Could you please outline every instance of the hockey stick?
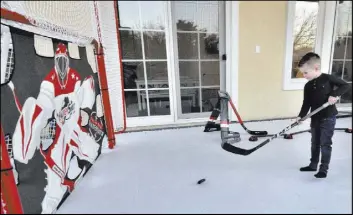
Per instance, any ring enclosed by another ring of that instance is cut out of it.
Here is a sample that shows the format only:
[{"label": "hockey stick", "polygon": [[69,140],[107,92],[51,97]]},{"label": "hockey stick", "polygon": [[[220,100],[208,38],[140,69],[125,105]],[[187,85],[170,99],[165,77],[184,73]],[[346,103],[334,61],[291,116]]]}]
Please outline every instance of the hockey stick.
[{"label": "hockey stick", "polygon": [[222,148],[227,151],[235,154],[244,155],[248,155],[267,144],[268,143],[274,139],[280,136],[285,133],[285,132],[298,125],[299,125],[299,121],[304,121],[308,118],[312,116],[323,109],[329,106],[329,103],[327,102],[320,107],[315,110],[309,114],[302,118],[298,121],[293,123],[285,128],[280,132],[274,135],[266,140],[255,147],[250,149],[245,149],[234,146],[226,142],[224,143],[222,143]]},{"label": "hockey stick", "polygon": [[[307,129],[305,130],[299,131],[287,134],[282,134],[281,136],[285,137],[283,138],[286,139],[293,139],[293,135],[295,135],[307,132],[310,133],[311,133],[311,129]],[[351,130],[353,129],[347,128],[336,128],[333,130],[338,131],[345,131],[347,133],[352,133]],[[273,135],[267,135],[265,136],[256,136],[259,137],[268,137]]]},{"label": "hockey stick", "polygon": [[248,129],[244,124],[238,112],[237,111],[235,106],[231,99],[231,98],[227,92],[223,91],[219,91],[220,94],[224,94],[225,96],[228,100],[229,101],[232,108],[237,117],[238,121],[242,127],[243,127],[246,132],[252,135],[266,135],[269,133],[266,131],[253,131]]}]

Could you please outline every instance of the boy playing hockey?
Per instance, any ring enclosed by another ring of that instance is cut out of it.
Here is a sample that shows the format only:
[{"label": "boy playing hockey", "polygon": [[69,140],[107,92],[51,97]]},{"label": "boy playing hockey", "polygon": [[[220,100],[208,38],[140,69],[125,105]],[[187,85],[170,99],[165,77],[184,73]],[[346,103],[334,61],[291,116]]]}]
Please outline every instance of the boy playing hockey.
[{"label": "boy playing hockey", "polygon": [[[308,81],[305,85],[304,90],[304,100],[299,114],[296,120],[298,121],[308,113],[309,109],[314,110],[328,101],[331,105],[311,117],[311,157],[309,166],[300,168],[300,171],[316,171],[319,163],[320,151],[321,149],[321,164],[318,173],[314,175],[317,178],[326,178],[331,157],[332,146],[332,139],[336,122],[336,116],[338,112],[335,105],[340,96],[347,92],[350,88],[349,84],[344,81],[329,74],[321,73],[320,67],[321,63],[320,57],[316,53],[310,52],[304,55],[298,64],[299,69],[303,75]],[[337,90],[333,88],[337,86]]]}]

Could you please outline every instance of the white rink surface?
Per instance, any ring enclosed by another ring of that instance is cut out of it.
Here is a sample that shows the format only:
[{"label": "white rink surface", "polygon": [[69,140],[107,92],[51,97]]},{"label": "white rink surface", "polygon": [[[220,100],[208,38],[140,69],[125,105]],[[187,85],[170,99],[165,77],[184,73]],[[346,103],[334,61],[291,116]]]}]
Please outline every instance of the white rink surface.
[{"label": "white rink surface", "polygon": [[[235,155],[223,150],[220,145],[220,132],[203,133],[203,127],[152,131],[122,134],[116,136],[118,144],[116,148],[108,153],[102,155],[57,212],[58,213],[155,213],[315,213],[336,214],[341,213],[352,214],[352,135],[341,131],[335,131],[330,168],[326,179],[318,179],[314,177],[315,172],[300,172],[299,167],[309,164],[310,148],[310,133],[306,132],[295,136],[292,140],[277,138],[258,150],[247,156]],[[266,130],[270,133],[276,133],[293,122],[289,120],[275,120],[277,121],[253,122],[244,124],[251,130]],[[245,148],[250,148],[258,144],[266,138],[261,138],[256,142],[248,142],[250,135],[245,132],[239,124],[232,124],[230,130],[240,132],[242,141],[235,144]],[[337,120],[336,128],[352,128],[352,118],[342,118]],[[309,128],[309,120],[288,132],[292,132]],[[203,178],[207,178],[205,182],[199,186],[196,182]]]}]

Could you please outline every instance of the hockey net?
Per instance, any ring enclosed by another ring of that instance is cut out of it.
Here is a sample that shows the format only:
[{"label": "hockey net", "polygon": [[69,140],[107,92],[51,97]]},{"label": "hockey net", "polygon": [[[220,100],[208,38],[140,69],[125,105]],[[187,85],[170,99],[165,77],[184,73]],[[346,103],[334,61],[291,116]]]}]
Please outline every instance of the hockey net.
[{"label": "hockey net", "polygon": [[[109,106],[111,111],[111,116],[113,131],[115,134],[123,132],[126,127],[126,123],[124,97],[122,86],[122,76],[120,54],[116,19],[117,15],[116,1],[105,1],[101,2],[91,1],[1,1],[2,14],[4,10],[14,12],[23,16],[26,20],[12,20],[7,17],[1,19],[2,23],[32,32],[40,35],[65,40],[83,46],[91,45],[95,40],[99,46],[102,44],[102,53],[104,53],[104,63],[105,77],[100,77],[100,83],[102,90],[107,90],[110,98]],[[97,68],[97,62],[90,62],[94,68]],[[105,87],[103,82],[108,82]],[[29,23],[23,24],[25,22]]]},{"label": "hockey net", "polygon": [[[105,1],[101,2],[91,1],[1,1],[1,54],[1,84],[7,84],[11,89],[16,100],[15,92],[15,87],[11,81],[14,64],[14,51],[10,41],[3,41],[3,33],[6,34],[6,30],[2,26],[10,26],[42,36],[66,41],[77,45],[81,47],[90,47],[92,50],[93,61],[89,62],[94,72],[98,72],[99,76],[99,84],[101,92],[101,100],[105,117],[106,128],[110,149],[115,145],[115,134],[119,133],[124,131],[126,126],[125,114],[124,97],[122,86],[122,76],[120,54],[117,31],[116,20],[116,2],[112,1]],[[49,145],[55,136],[55,118],[46,124],[45,128],[41,131],[40,138],[43,145]],[[5,135],[6,154],[13,158],[11,135]],[[6,57],[3,57],[3,44],[10,44],[6,49]],[[21,110],[21,104],[15,100],[18,109]]]},{"label": "hockey net", "polygon": [[[26,30],[36,31],[39,33],[58,38],[62,38],[80,45],[85,45],[94,39],[98,39],[97,34],[96,26],[94,14],[92,14],[93,8],[93,2],[77,1],[5,1],[1,1],[1,8],[13,12],[23,15],[28,20],[32,26],[23,25],[15,21],[10,23]],[[31,26],[37,27],[35,29]]]}]

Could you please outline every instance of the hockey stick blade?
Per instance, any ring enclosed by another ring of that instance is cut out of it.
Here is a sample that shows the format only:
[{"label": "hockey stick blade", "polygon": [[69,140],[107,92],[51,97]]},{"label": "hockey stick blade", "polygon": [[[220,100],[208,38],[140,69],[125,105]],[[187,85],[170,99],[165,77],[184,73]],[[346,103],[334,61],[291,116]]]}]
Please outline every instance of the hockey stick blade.
[{"label": "hockey stick blade", "polygon": [[[299,122],[295,122],[285,128],[280,132],[276,134],[275,134],[258,145],[250,149],[245,149],[234,146],[226,142],[224,143],[222,143],[222,148],[227,151],[235,154],[244,155],[244,156],[248,155],[262,147],[274,139],[280,136],[285,133],[285,132],[298,125],[299,125]],[[308,118],[312,116],[323,109],[329,106],[329,104],[328,102],[324,104],[323,105],[304,117],[299,120],[300,121],[304,121]]]},{"label": "hockey stick blade", "polygon": [[247,133],[251,134],[252,135],[268,135],[268,132],[266,131],[254,131],[247,129],[247,128],[242,122],[241,125]]}]

